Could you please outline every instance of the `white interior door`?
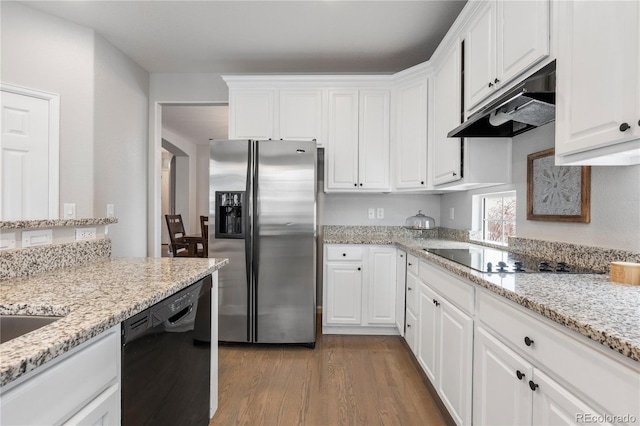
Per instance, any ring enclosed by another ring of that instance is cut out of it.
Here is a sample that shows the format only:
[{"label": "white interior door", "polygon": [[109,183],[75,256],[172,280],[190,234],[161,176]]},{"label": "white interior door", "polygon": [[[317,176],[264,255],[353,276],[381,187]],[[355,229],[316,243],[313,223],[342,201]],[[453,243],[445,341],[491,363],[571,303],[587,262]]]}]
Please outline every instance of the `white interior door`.
[{"label": "white interior door", "polygon": [[2,84],[0,122],[1,132],[0,155],[0,220],[6,220],[58,218],[58,100],[57,95],[43,94],[26,89],[16,88]]}]

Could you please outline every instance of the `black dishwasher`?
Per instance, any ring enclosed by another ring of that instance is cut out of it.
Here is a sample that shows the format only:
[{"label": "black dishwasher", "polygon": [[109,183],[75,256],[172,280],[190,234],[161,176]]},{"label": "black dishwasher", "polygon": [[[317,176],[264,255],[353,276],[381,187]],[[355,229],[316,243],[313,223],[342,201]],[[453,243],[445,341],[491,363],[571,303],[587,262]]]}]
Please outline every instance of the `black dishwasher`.
[{"label": "black dishwasher", "polygon": [[122,323],[122,425],[128,426],[155,425],[209,425],[211,342],[211,275],[199,281],[132,317]]}]

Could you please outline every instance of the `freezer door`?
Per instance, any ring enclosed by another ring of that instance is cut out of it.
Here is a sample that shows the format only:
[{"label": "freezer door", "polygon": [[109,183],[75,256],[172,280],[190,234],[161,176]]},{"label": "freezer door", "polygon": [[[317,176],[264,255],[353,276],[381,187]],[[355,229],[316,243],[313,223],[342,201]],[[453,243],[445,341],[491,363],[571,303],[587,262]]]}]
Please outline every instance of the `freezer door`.
[{"label": "freezer door", "polygon": [[218,290],[219,312],[219,340],[226,342],[251,342],[250,324],[254,321],[251,317],[250,266],[251,260],[250,203],[251,167],[251,143],[247,141],[211,141],[209,172],[210,177],[209,194],[209,257],[228,258],[230,263],[219,271]]},{"label": "freezer door", "polygon": [[308,141],[257,141],[256,146],[256,174],[254,186],[254,268],[256,316],[254,341],[261,343],[315,343],[315,301],[316,257],[315,253],[316,207],[316,143]]}]

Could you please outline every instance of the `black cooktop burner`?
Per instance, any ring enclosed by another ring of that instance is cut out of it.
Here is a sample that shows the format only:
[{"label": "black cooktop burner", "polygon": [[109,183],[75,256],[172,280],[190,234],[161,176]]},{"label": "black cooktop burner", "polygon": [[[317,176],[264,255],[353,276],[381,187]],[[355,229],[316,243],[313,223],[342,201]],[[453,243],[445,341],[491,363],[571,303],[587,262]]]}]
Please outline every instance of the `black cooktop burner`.
[{"label": "black cooktop burner", "polygon": [[576,267],[563,262],[558,262],[511,253],[507,251],[485,247],[469,247],[471,248],[459,249],[429,248],[424,250],[481,272],[492,273],[599,273],[589,269]]}]

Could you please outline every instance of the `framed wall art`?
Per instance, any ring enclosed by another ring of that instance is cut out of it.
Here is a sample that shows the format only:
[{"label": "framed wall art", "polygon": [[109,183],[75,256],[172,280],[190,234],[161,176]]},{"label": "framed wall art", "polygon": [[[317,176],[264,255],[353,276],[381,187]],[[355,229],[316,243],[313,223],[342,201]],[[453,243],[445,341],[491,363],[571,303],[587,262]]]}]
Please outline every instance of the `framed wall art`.
[{"label": "framed wall art", "polygon": [[527,158],[527,220],[571,222],[590,222],[590,166],[555,166],[555,148],[529,154]]}]

